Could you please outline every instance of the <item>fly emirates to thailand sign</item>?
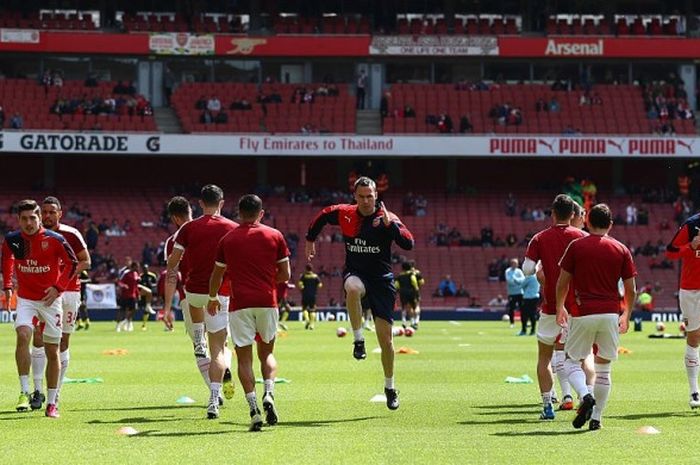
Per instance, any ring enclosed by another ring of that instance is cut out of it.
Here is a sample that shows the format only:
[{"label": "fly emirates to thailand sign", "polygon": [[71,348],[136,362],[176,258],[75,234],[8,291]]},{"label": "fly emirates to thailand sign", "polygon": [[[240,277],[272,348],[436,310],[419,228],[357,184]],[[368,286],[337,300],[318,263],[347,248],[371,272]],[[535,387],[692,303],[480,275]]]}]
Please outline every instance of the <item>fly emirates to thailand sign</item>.
[{"label": "fly emirates to thailand sign", "polygon": [[649,156],[700,157],[700,137],[587,136],[442,136],[380,136],[370,137],[351,135],[308,136],[298,135],[242,135],[236,134],[208,135],[171,135],[148,133],[98,133],[16,132],[0,132],[0,153],[11,154],[33,153],[76,154],[214,155],[227,156],[411,156],[502,157],[510,156],[567,157],[626,157]]}]

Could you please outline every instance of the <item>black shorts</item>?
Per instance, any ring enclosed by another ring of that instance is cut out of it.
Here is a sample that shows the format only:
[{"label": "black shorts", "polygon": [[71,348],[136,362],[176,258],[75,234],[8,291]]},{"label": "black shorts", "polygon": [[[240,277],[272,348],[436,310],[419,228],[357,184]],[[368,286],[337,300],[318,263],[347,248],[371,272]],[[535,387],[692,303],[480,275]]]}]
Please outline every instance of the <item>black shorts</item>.
[{"label": "black shorts", "polygon": [[316,305],[316,296],[302,296],[302,309],[308,310],[309,309],[315,309]]},{"label": "black shorts", "polygon": [[407,293],[399,292],[400,304],[401,302],[402,307],[408,305],[412,307],[416,307],[418,303],[418,297],[416,293]]},{"label": "black shorts", "polygon": [[135,310],[136,308],[136,299],[134,298],[123,298],[121,301],[121,305],[124,310]]},{"label": "black shorts", "polygon": [[396,289],[392,279],[369,279],[354,273],[347,273],[344,277],[344,282],[350,276],[355,276],[359,278],[365,287],[365,294],[361,302],[363,310],[370,309],[374,318],[380,318],[390,323],[393,323],[393,318],[394,306],[396,298]]}]

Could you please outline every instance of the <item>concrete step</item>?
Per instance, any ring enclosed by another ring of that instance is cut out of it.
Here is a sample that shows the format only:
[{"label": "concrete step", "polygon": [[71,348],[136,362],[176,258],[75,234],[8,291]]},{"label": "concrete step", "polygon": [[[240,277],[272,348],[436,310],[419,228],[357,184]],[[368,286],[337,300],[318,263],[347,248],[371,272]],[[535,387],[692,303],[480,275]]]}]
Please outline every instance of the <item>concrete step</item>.
[{"label": "concrete step", "polygon": [[183,131],[179,121],[173,109],[168,107],[154,108],[154,116],[156,124],[159,130],[164,133],[175,134],[182,133]]}]

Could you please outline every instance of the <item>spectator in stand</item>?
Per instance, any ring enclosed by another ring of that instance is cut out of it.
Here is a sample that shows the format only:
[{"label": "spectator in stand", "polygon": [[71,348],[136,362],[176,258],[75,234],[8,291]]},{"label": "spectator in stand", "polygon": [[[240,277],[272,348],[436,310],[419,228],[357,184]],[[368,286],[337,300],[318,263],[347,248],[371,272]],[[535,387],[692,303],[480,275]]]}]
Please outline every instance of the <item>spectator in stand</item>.
[{"label": "spectator in stand", "polygon": [[415,118],[416,116],[415,110],[414,110],[412,106],[408,105],[405,105],[403,112],[403,116],[406,118]]},{"label": "spectator in stand", "polygon": [[450,275],[448,273],[440,282],[437,291],[436,296],[443,297],[456,296],[457,292],[457,288],[456,283],[452,280]]},{"label": "spectator in stand", "polygon": [[209,110],[204,110],[201,115],[200,118],[200,123],[205,124],[211,124],[214,122],[214,118],[212,114]]},{"label": "spectator in stand", "polygon": [[512,247],[513,247],[518,243],[516,235],[513,233],[509,233],[506,237],[505,241],[507,246]]},{"label": "spectator in stand", "polygon": [[482,247],[489,247],[493,246],[493,229],[489,226],[487,226],[481,229],[481,243]]},{"label": "spectator in stand", "polygon": [[9,122],[11,130],[12,129],[22,129],[23,127],[23,119],[19,112],[18,114],[17,111],[12,117]]},{"label": "spectator in stand", "polygon": [[252,110],[252,105],[247,99],[243,98],[233,102],[230,107],[231,110],[242,110],[247,111]]},{"label": "spectator in stand", "polygon": [[549,111],[554,113],[555,112],[560,112],[561,108],[560,103],[559,103],[557,98],[553,96],[549,103]]},{"label": "spectator in stand", "polygon": [[500,267],[497,259],[494,259],[489,263],[488,268],[488,281],[491,281],[495,282],[499,280]]},{"label": "spectator in stand", "polygon": [[195,102],[195,109],[202,110],[206,109],[207,105],[207,101],[204,95],[201,95],[199,99]]},{"label": "spectator in stand", "polygon": [[460,125],[459,132],[463,134],[469,132],[470,134],[473,130],[473,126],[471,122],[470,123],[469,115],[463,115],[460,119]]},{"label": "spectator in stand", "polygon": [[215,123],[218,124],[224,124],[228,123],[228,114],[224,111],[219,111],[215,118]]},{"label": "spectator in stand", "polygon": [[122,95],[127,94],[128,89],[127,88],[120,79],[114,87],[112,91],[112,93],[118,95]]},{"label": "spectator in stand", "polygon": [[151,246],[150,242],[146,241],[144,245],[142,252],[142,264],[150,266],[153,264],[154,255],[156,250]]},{"label": "spectator in stand", "polygon": [[546,216],[543,209],[539,208],[536,208],[532,210],[532,217],[533,221],[544,221],[546,218]]},{"label": "spectator in stand", "polygon": [[365,106],[365,99],[367,82],[367,78],[366,71],[362,69],[356,81],[356,109],[364,110]]},{"label": "spectator in stand", "polygon": [[626,208],[626,224],[629,225],[633,225],[637,224],[638,220],[638,211],[636,206],[634,202],[631,202]]},{"label": "spectator in stand", "polygon": [[221,111],[221,103],[219,99],[215,95],[211,95],[211,96],[207,102],[206,109],[211,112],[217,112]]},{"label": "spectator in stand", "polygon": [[0,129],[4,127],[4,125],[5,119],[6,119],[4,110],[2,106],[0,104]]},{"label": "spectator in stand", "polygon": [[453,123],[451,117],[446,113],[442,113],[438,119],[437,128],[440,133],[451,133],[453,129]]},{"label": "spectator in stand", "polygon": [[457,290],[456,295],[458,297],[463,297],[467,298],[471,297],[469,292],[464,285],[462,282]]},{"label": "spectator in stand", "polygon": [[535,109],[537,113],[542,112],[542,111],[547,112],[549,111],[549,107],[546,102],[541,96],[536,102],[535,105]]},{"label": "spectator in stand", "polygon": [[91,253],[97,248],[99,237],[100,232],[94,222],[90,220],[88,227],[85,232],[85,237],[87,248]]},{"label": "spectator in stand", "polygon": [[415,215],[419,217],[424,217],[427,213],[427,208],[428,202],[426,198],[421,195],[420,195],[416,198],[415,203]]},{"label": "spectator in stand", "polygon": [[517,201],[512,193],[509,192],[507,197],[505,201],[505,210],[506,216],[513,217],[515,216],[517,208]]},{"label": "spectator in stand", "polygon": [[505,305],[509,302],[500,294],[497,295],[497,296],[489,301],[488,304],[489,307],[497,307],[501,308],[506,306]]},{"label": "spectator in stand", "polygon": [[390,92],[387,91],[383,93],[383,94],[380,101],[380,113],[382,118],[388,117],[389,113],[389,108],[390,104],[389,104],[391,96]]},{"label": "spectator in stand", "polygon": [[415,202],[416,198],[412,192],[408,192],[403,200],[403,207],[402,212],[404,216],[414,216],[416,213],[416,209]]}]

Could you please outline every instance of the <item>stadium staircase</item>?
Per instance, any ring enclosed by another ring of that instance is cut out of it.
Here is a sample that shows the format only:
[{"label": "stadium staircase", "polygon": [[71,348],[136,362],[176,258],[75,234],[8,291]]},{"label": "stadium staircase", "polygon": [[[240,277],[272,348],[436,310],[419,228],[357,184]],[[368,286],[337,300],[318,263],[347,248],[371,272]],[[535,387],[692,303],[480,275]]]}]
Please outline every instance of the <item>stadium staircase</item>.
[{"label": "stadium staircase", "polygon": [[358,110],[357,115],[356,126],[358,135],[382,135],[382,121],[380,113],[376,110],[370,110]]},{"label": "stadium staircase", "polygon": [[175,134],[182,133],[183,131],[176,114],[172,108],[166,107],[162,107],[158,108],[154,108],[154,115],[156,126],[160,132],[168,134]]}]

